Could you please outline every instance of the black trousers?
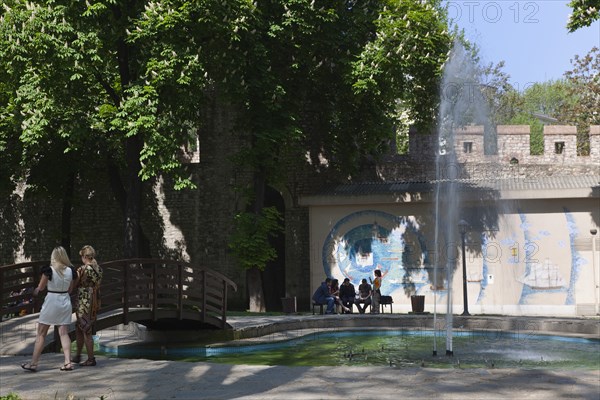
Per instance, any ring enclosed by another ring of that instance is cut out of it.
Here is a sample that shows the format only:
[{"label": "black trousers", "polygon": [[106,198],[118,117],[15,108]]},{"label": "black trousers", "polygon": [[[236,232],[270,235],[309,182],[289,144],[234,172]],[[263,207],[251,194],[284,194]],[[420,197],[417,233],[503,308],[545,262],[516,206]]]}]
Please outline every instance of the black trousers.
[{"label": "black trousers", "polygon": [[342,304],[346,307],[348,307],[353,313],[353,307],[355,299],[353,295],[352,297],[343,297],[341,298]]}]

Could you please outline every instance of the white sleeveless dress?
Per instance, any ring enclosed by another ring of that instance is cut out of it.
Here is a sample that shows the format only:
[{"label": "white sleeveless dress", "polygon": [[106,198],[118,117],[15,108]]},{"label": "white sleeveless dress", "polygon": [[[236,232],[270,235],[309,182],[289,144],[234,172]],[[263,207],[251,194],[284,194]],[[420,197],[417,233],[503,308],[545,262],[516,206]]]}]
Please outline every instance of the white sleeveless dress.
[{"label": "white sleeveless dress", "polygon": [[71,268],[65,268],[62,276],[51,266],[51,278],[48,282],[47,287],[48,292],[41,309],[38,322],[47,325],[67,325],[71,323],[72,315],[72,306],[69,293],[67,292],[73,279],[73,272]]}]

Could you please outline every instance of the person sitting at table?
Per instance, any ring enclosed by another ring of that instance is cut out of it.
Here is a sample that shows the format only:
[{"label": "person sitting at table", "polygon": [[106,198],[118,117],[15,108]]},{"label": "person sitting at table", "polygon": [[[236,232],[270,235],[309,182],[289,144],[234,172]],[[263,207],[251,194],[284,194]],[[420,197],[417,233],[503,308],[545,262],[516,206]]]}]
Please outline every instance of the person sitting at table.
[{"label": "person sitting at table", "polygon": [[340,287],[339,294],[342,304],[345,308],[345,313],[352,313],[352,310],[356,295],[356,291],[354,285],[350,282],[349,278],[345,278],[341,286]]},{"label": "person sitting at table", "polygon": [[[366,279],[362,279],[362,283],[359,286],[359,295],[355,302],[360,314],[364,314],[366,310],[367,306],[371,306],[371,300],[372,290],[371,286]],[[360,304],[364,304],[363,308]]]}]

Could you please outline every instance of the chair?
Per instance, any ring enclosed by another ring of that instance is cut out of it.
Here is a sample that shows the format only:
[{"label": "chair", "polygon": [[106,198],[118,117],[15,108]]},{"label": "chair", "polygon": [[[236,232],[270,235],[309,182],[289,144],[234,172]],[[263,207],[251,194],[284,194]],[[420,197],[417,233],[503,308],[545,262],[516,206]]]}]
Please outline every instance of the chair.
[{"label": "chair", "polygon": [[393,313],[393,300],[392,296],[386,296],[382,295],[380,298],[380,307],[381,311],[379,312],[384,313],[385,311],[385,306],[389,306],[390,308],[390,313]]},{"label": "chair", "polygon": [[323,307],[327,305],[325,304],[320,304],[313,301],[312,304],[312,313],[314,316],[315,312],[315,308],[318,307],[320,308],[320,314],[323,315],[324,313],[324,309]]}]

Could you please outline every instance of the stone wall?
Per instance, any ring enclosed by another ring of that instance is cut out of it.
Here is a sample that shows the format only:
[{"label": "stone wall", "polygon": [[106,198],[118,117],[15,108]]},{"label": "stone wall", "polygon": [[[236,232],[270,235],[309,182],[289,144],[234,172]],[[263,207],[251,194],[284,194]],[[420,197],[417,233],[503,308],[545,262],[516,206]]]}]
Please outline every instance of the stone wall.
[{"label": "stone wall", "polygon": [[[559,164],[567,166],[579,164],[594,163],[600,163],[600,125],[590,126],[589,138],[590,142],[590,154],[586,156],[577,156],[577,130],[575,126],[557,125],[544,125],[544,155],[531,155],[530,148],[530,127],[525,125],[498,125],[496,129],[495,136],[492,134],[484,135],[484,126],[468,126],[457,130],[454,134],[454,147],[459,161],[467,163],[501,164],[513,163],[538,165],[545,164]],[[406,157],[410,159],[422,160],[426,158],[434,158],[436,135],[423,134],[412,130],[409,134],[409,153]],[[484,141],[495,141],[498,149],[497,154],[487,156],[484,152]]]},{"label": "stone wall", "polygon": [[[207,109],[206,124],[199,134],[199,152],[190,156],[189,172],[198,189],[175,191],[171,180],[163,178],[145,184],[143,211],[143,227],[149,238],[152,256],[177,258],[220,271],[238,283],[239,291],[230,295],[231,309],[244,309],[246,305],[245,273],[236,264],[228,247],[234,216],[243,206],[243,199],[237,189],[251,184],[251,172],[238,169],[229,157],[245,145],[232,131],[233,110],[215,107]],[[456,135],[455,147],[459,155],[458,170],[461,178],[517,178],[554,175],[579,175],[595,173],[600,162],[600,126],[593,126],[590,132],[591,156],[577,157],[574,146],[575,130],[571,127],[546,127],[547,154],[536,156],[529,155],[529,127],[499,126],[498,131],[498,155],[485,155],[483,151],[483,128],[468,127]],[[5,195],[0,208],[0,264],[4,265],[22,261],[48,259],[51,249],[60,242],[60,200],[23,186],[20,190]],[[277,188],[285,203],[285,296],[297,296],[299,308],[307,309],[310,299],[310,250],[309,209],[298,205],[298,197],[317,193],[323,186],[342,181],[324,167],[317,173],[314,166],[296,164],[286,168],[287,181]],[[123,221],[121,209],[111,192],[106,171],[99,169],[78,178],[71,226],[72,247],[76,250],[85,244],[91,244],[97,249],[100,261],[121,258],[123,253]],[[374,168],[376,173],[364,175],[384,180],[422,181],[436,178],[431,161],[435,153],[433,136],[412,132],[410,136],[410,155],[387,155]],[[565,141],[564,152],[559,155],[553,153],[555,141]],[[471,142],[470,152],[465,152],[464,142]],[[519,163],[510,162],[514,157]]]}]

